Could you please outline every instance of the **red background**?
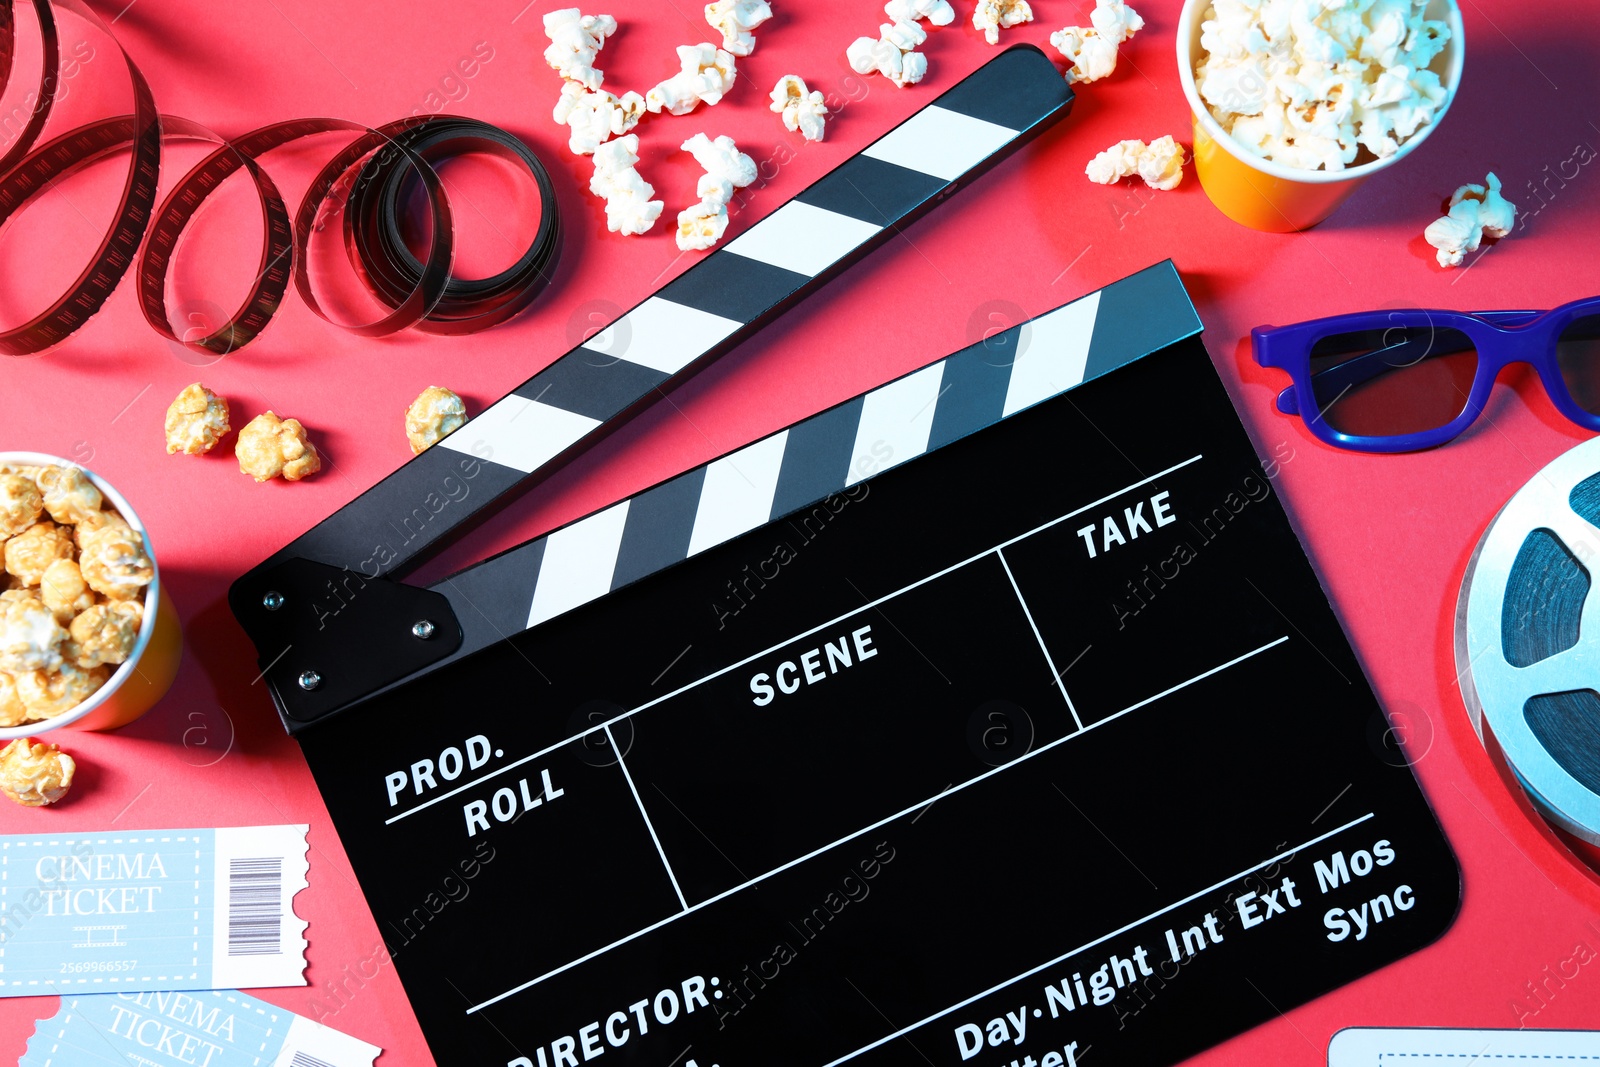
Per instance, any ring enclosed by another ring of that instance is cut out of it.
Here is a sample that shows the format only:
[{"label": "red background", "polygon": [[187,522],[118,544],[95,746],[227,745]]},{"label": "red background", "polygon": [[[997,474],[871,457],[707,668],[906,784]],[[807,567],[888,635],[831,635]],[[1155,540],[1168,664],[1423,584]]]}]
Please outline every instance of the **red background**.
[{"label": "red background", "polygon": [[[1544,307],[1596,293],[1600,178],[1594,158],[1600,8],[1587,0],[1464,0],[1468,60],[1459,98],[1437,132],[1401,165],[1373,179],[1330,221],[1301,236],[1248,232],[1217,213],[1191,175],[1176,192],[1090,185],[1081,172],[1092,154],[1123,137],[1190,136],[1172,53],[1178,0],[1143,0],[1147,28],[1127,46],[1116,75],[1083,89],[1067,121],[512,508],[493,534],[478,532],[427,570],[433,575],[569,520],[972,342],[1002,321],[993,301],[1034,315],[1170,255],[1206,322],[1205,342],[1261,454],[1283,462],[1277,485],[1380,697],[1412,724],[1419,776],[1463,865],[1466,897],[1458,923],[1438,944],[1197,1058],[1194,1063],[1322,1064],[1331,1033],[1346,1025],[1585,1026],[1600,1016],[1600,968],[1591,965],[1532,1000],[1529,991],[1584,944],[1600,947],[1600,882],[1580,871],[1501,783],[1466,720],[1455,682],[1451,632],[1457,590],[1473,544],[1498,507],[1542,465],[1586,436],[1553,411],[1526,368],[1508,370],[1477,427],[1445,449],[1407,457],[1360,456],[1327,449],[1271,406],[1282,379],[1250,363],[1249,327],[1377,307]],[[641,169],[668,204],[664,222],[642,239],[607,234],[600,205],[585,192],[591,165],[571,155],[549,113],[559,82],[541,60],[543,0],[476,0],[429,6],[274,0],[259,5],[175,0],[96,3],[149,79],[160,107],[232,134],[278,119],[327,114],[374,124],[435,107],[484,118],[524,137],[550,166],[567,227],[564,258],[549,292],[513,323],[471,337],[364,339],[317,320],[293,295],[265,335],[242,352],[201,370],[144,325],[127,281],[97,318],[53,353],[0,364],[0,447],[72,456],[112,480],[143,515],[185,625],[186,659],[173,693],[145,719],[113,735],[61,734],[83,769],[70,800],[43,812],[0,805],[0,832],[310,822],[311,886],[296,902],[309,924],[309,988],[268,990],[261,996],[384,1047],[388,1065],[432,1062],[391,967],[385,965],[331,1016],[314,1008],[322,987],[370,964],[381,941],[297,748],[282,732],[224,599],[228,582],[406,460],[401,411],[426,384],[455,388],[475,412],[690,264],[671,240],[671,216],[692,200],[697,167],[676,145],[695,132],[732,134],[768,177],[733,220],[730,237],[910,114],[993,54],[969,24],[972,0],[957,0],[958,23],[931,34],[929,79],[908,90],[849,72],[842,49],[882,21],[877,2],[780,3],[727,102],[688,117],[647,120]],[[9,326],[38,311],[81,268],[112,210],[124,161],[110,160],[50,191],[0,237],[0,318]],[[164,405],[197,376],[232,401],[236,428],[267,406],[305,422],[328,462],[312,481],[257,485],[236,470],[230,443],[204,459],[163,454]],[[176,282],[187,300],[233,306],[255,266],[260,217],[243,188],[221,195],[191,236]],[[623,25],[600,59],[610,89],[645,88],[674,71],[673,45],[714,39],[695,4],[616,0],[605,6]],[[1516,232],[1455,271],[1439,270],[1420,234],[1452,189],[1495,170],[1522,212]],[[470,162],[451,169],[467,269],[501,266],[534,222],[504,174]],[[68,16],[63,38],[94,50],[71,79],[56,131],[126,100],[126,76],[110,41]],[[787,132],[766,108],[766,91],[787,72],[845,102],[818,146]],[[0,1060],[21,1053],[34,1019],[56,1011],[52,998],[0,1001]],[[1091,0],[1036,0],[1037,21],[1002,36],[1043,45],[1053,28],[1086,23]],[[266,162],[292,200],[333,147],[333,141],[276,153]],[[24,13],[20,65],[0,118],[21,102],[33,38]],[[163,190],[198,153],[178,145],[166,157]],[[493,58],[460,74],[475,48]],[[1138,433],[1137,412],[1110,433]],[[1158,833],[1124,850],[1160,848]]]}]

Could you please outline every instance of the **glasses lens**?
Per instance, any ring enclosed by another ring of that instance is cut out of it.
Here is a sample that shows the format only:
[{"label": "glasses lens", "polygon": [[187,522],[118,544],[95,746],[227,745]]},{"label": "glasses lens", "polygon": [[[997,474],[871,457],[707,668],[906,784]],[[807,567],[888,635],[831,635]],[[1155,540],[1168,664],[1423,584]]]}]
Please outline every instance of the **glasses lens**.
[{"label": "glasses lens", "polygon": [[1576,320],[1564,330],[1557,343],[1558,363],[1569,394],[1582,409],[1593,414],[1600,414],[1600,315],[1590,315]]},{"label": "glasses lens", "polygon": [[1477,368],[1477,354],[1472,340],[1460,330],[1423,325],[1338,333],[1319,340],[1311,350],[1312,386],[1323,420],[1337,432],[1355,436],[1388,437],[1427,432],[1444,426],[1464,412]]}]

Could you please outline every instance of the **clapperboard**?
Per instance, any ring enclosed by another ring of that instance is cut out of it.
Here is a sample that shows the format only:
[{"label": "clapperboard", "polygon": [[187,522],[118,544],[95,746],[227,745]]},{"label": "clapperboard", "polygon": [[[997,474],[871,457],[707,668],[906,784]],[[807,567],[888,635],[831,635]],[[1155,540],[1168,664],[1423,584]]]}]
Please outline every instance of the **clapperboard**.
[{"label": "clapperboard", "polygon": [[1460,900],[1455,863],[1199,339],[1200,324],[1171,263],[1159,264],[423,589],[393,580],[441,537],[636,408],[652,391],[724,350],[1067,108],[1071,92],[1037,49],[1011,49],[234,585],[231,604],[256,644],[284,722],[300,741],[436,1058],[443,1065],[781,1065],[1171,1063],[1428,944],[1447,928]]}]

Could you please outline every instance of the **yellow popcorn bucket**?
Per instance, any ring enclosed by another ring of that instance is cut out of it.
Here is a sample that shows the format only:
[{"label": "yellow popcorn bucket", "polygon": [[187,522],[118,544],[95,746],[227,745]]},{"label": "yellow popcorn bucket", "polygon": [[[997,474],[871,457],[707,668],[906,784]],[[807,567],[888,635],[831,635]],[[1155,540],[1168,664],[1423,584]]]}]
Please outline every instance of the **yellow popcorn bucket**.
[{"label": "yellow popcorn bucket", "polygon": [[1424,17],[1447,23],[1451,38],[1429,68],[1438,74],[1446,92],[1445,101],[1430,121],[1405,141],[1394,155],[1337,171],[1297,169],[1257,157],[1235,142],[1214,118],[1199,96],[1193,70],[1204,54],[1201,45],[1201,25],[1212,5],[1212,0],[1186,0],[1179,17],[1176,39],[1179,74],[1192,116],[1195,172],[1211,202],[1231,219],[1253,229],[1271,232],[1292,232],[1307,229],[1328,218],[1369,176],[1398,162],[1416,148],[1440,122],[1455,97],[1463,69],[1464,45],[1462,17],[1455,0],[1431,0]]},{"label": "yellow popcorn bucket", "polygon": [[27,452],[0,452],[0,465],[78,467],[135,531],[142,535],[155,572],[145,594],[142,624],[132,652],[102,687],[77,706],[56,717],[20,726],[0,728],[0,744],[22,737],[36,737],[68,725],[91,730],[110,730],[130,723],[155,706],[173,684],[182,658],[182,632],[177,613],[161,582],[159,565],[146,528],[125,498],[103,478],[74,462],[47,454]]}]

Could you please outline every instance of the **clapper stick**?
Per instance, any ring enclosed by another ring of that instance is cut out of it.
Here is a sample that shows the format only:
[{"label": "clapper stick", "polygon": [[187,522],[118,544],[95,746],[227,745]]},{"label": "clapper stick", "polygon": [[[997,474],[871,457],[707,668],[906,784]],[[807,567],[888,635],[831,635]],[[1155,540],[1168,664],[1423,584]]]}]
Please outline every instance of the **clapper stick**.
[{"label": "clapper stick", "polygon": [[256,645],[264,674],[287,726],[310,722],[458,652],[462,647],[461,623],[447,596],[394,582],[510,494],[545,477],[771,321],[1066,113],[1073,94],[1049,59],[1034,46],[1019,45],[1005,51],[869,146],[471,420],[241,578],[230,590],[230,607]]},{"label": "clapper stick", "polygon": [[1170,259],[1047,312],[644,491],[445,578],[429,587],[449,599],[463,628],[463,646],[439,666],[545,621],[776,519],[811,508],[876,475],[970,434],[1202,329]]}]

